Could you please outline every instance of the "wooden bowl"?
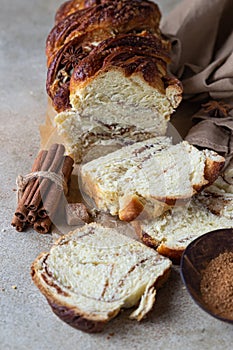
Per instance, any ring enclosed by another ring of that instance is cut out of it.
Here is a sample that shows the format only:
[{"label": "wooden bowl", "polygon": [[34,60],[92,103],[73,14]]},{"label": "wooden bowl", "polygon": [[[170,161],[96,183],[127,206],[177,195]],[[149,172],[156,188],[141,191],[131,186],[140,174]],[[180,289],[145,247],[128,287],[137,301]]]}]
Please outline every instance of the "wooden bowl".
[{"label": "wooden bowl", "polygon": [[221,253],[228,251],[233,251],[233,229],[221,229],[212,231],[202,235],[190,243],[185,250],[181,258],[180,271],[182,279],[189,293],[195,302],[205,311],[209,314],[218,319],[226,322],[233,323],[233,319],[231,318],[229,319],[215,313],[207,306],[203,300],[202,295],[200,289],[200,284],[203,272],[207,266],[210,261],[215,258]]}]

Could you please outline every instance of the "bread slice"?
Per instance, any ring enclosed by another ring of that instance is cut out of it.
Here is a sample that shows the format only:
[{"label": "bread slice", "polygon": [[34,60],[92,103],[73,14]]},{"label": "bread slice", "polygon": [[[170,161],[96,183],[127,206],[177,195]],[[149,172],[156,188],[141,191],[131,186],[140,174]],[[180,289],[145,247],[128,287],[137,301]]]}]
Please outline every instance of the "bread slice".
[{"label": "bread slice", "polygon": [[133,220],[145,209],[152,208],[153,216],[159,216],[161,212],[176,204],[192,197],[195,193],[200,192],[202,188],[214,182],[224,164],[224,158],[212,151],[206,150],[200,151],[186,141],[173,145],[171,138],[163,136],[150,139],[121,148],[121,149],[82,165],[80,172],[80,186],[83,193],[92,199],[98,210],[109,212],[113,215],[119,215],[120,220],[129,221]]},{"label": "bread slice", "polygon": [[122,308],[129,308],[138,305],[137,309],[132,313],[130,317],[139,321],[150,311],[155,301],[156,289],[162,285],[168,278],[171,266],[171,261],[139,242],[119,233],[116,229],[104,227],[96,223],[91,223],[84,226],[59,239],[51,249],[49,253],[43,253],[33,262],[31,272],[33,281],[47,299],[55,314],[71,326],[87,332],[96,332],[101,331],[105,323],[117,315]]},{"label": "bread slice", "polygon": [[161,254],[172,259],[174,262],[179,263],[182,253],[191,241],[205,233],[218,229],[229,228],[233,228],[233,194],[208,192],[208,187],[207,190],[195,196],[185,205],[181,207],[176,206],[155,219],[137,221],[133,223],[133,225],[138,235],[145,244],[156,249]]},{"label": "bread slice", "polygon": [[124,118],[126,117],[116,110],[115,113],[100,114],[94,117],[90,116],[80,115],[77,111],[67,110],[56,115],[54,120],[56,124],[58,134],[66,148],[66,152],[72,156],[76,163],[86,160],[88,156],[93,159],[95,157],[90,155],[97,151],[100,145],[101,149],[103,153],[103,147],[106,153],[132,143],[148,139],[158,135],[158,128],[151,113],[145,114],[144,112],[144,118],[141,118],[141,114],[135,116],[130,120]]}]

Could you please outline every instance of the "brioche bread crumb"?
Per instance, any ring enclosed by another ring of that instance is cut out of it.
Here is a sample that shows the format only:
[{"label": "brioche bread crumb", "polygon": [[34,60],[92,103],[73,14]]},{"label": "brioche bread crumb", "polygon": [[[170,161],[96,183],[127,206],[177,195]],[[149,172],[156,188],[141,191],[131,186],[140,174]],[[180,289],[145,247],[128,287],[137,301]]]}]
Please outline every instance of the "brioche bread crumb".
[{"label": "brioche bread crumb", "polygon": [[161,254],[170,258],[178,263],[183,252],[189,243],[196,238],[207,232],[222,228],[233,228],[233,196],[214,195],[204,191],[203,192],[193,197],[186,205],[172,208],[158,218],[150,220],[142,220],[133,224],[137,233],[143,242],[151,247],[154,247]]},{"label": "brioche bread crumb", "polygon": [[[224,163],[224,158],[218,155],[214,152],[211,152],[206,155],[205,151],[199,151],[185,141],[172,146],[171,138],[161,136],[121,148],[121,149],[82,165],[80,175],[81,183],[81,187],[84,193],[94,200],[97,209],[109,212],[113,215],[120,215],[120,218],[130,221],[134,219],[143,209],[135,205],[135,211],[131,208],[127,211],[127,207],[129,203],[135,203],[134,198],[137,198],[137,203],[144,207],[147,205],[154,207],[154,215],[162,213],[158,208],[159,201],[164,210],[173,205],[178,201],[186,200],[190,198],[217,177]],[[205,170],[208,161],[208,174]],[[127,197],[127,201],[123,200]]]},{"label": "brioche bread crumb", "polygon": [[[137,310],[131,314],[131,318],[140,320],[147,314],[154,304],[156,285],[167,279],[171,266],[171,261],[161,256],[156,252],[137,241],[119,233],[116,229],[104,227],[96,223],[91,223],[84,226],[59,239],[55,245],[51,248],[50,253],[44,253],[39,256],[32,265],[32,279],[45,296],[57,315],[67,322],[81,330],[81,325],[73,324],[72,319],[80,317],[87,322],[95,322],[103,324],[118,314],[121,308],[129,308],[137,305],[141,298],[141,302]],[[64,314],[69,315],[64,319]],[[87,327],[86,332],[91,330]]]}]

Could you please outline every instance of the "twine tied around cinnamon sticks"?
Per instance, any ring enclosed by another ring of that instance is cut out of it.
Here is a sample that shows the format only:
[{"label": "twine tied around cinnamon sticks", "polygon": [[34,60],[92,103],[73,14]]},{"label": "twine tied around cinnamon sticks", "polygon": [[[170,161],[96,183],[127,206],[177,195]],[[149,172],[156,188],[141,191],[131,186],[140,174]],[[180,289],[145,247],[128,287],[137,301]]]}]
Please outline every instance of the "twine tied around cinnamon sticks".
[{"label": "twine tied around cinnamon sticks", "polygon": [[48,151],[46,150],[41,150],[38,154],[33,164],[31,172],[25,176],[19,175],[17,179],[18,192],[17,195],[18,204],[12,221],[12,226],[16,228],[16,230],[20,232],[29,226],[33,227],[38,233],[47,233],[51,230],[52,221],[56,213],[59,203],[61,199],[62,193],[67,194],[68,190],[68,183],[70,179],[74,162],[72,158],[64,155],[65,151],[65,147],[61,144],[53,144]]},{"label": "twine tied around cinnamon sticks", "polygon": [[30,180],[38,178],[46,178],[50,180],[55,183],[58,187],[59,189],[64,191],[64,195],[68,193],[68,187],[63,175],[60,175],[54,172],[42,171],[38,171],[36,172],[32,172],[24,176],[20,175],[19,174],[16,180],[17,188],[17,193],[18,201],[21,200],[24,191],[26,187]]}]

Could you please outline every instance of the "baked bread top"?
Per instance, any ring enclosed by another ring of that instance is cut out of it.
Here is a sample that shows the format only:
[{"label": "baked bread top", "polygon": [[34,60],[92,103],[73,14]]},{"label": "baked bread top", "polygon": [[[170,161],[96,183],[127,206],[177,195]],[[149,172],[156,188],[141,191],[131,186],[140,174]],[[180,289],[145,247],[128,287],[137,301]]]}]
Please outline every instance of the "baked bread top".
[{"label": "baked bread top", "polygon": [[166,210],[171,206],[189,199],[196,193],[201,191],[205,186],[209,185],[215,181],[224,164],[224,158],[212,151],[206,150],[201,151],[184,141],[173,146],[171,138],[165,137],[156,137],[142,142],[138,142],[132,145],[124,147],[116,151],[85,164],[81,168],[80,176],[82,189],[84,193],[88,195],[92,199],[99,210],[108,211],[113,215],[119,215],[121,220],[130,221],[134,219],[148,206],[154,208],[154,216],[161,214],[161,209]]},{"label": "baked bread top", "polygon": [[147,83],[159,90],[164,91],[164,83],[162,82],[162,78],[167,76],[167,65],[170,61],[168,50],[161,39],[147,32],[142,33],[137,35],[133,34],[122,34],[115,37],[109,38],[103,41],[91,51],[89,55],[76,66],[73,75],[72,74],[71,91],[75,89],[77,84],[78,89],[85,82],[94,77],[99,70],[105,71],[112,67],[119,67],[123,69],[127,77],[131,76],[132,74],[140,72]]},{"label": "baked bread top", "polygon": [[110,1],[108,0],[70,0],[65,2],[57,9],[55,16],[55,22],[56,24],[64,19],[64,18],[77,11],[80,10],[96,5],[98,5],[107,1]]},{"label": "baked bread top", "polygon": [[122,308],[129,308],[139,304],[136,310],[131,313],[131,318],[141,320],[151,309],[155,300],[156,289],[167,279],[171,266],[171,261],[137,241],[123,235],[115,229],[104,227],[99,224],[93,223],[84,226],[59,239],[51,249],[49,253],[43,253],[32,263],[32,278],[34,282],[47,299],[53,310],[61,319],[74,327],[85,331],[92,332],[101,331],[105,323],[117,315]]},{"label": "baked bread top", "polygon": [[88,32],[91,32],[90,38],[94,41],[99,42],[108,37],[116,35],[120,33],[139,32],[146,30],[152,33],[159,33],[160,11],[155,3],[145,0],[141,1],[135,0],[128,1],[120,0],[110,0],[98,5],[79,10],[66,17],[56,25],[49,33],[46,43],[46,52],[48,59],[48,64],[50,63],[53,55],[65,44],[76,36],[78,36]]}]

